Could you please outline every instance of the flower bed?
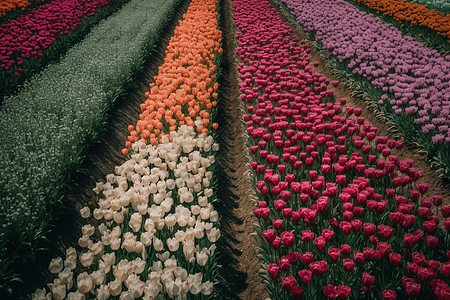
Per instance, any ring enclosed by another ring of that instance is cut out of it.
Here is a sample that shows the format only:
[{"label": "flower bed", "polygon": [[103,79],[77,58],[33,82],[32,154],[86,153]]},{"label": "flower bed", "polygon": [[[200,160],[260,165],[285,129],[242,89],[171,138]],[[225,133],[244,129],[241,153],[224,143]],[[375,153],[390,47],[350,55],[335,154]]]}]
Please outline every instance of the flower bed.
[{"label": "flower bed", "polygon": [[[448,111],[450,88],[447,80],[450,76],[450,56],[442,57],[437,51],[426,48],[419,42],[414,41],[394,28],[381,22],[377,18],[360,11],[344,1],[326,2],[326,9],[317,9],[318,2],[284,1],[302,26],[314,36],[333,57],[336,65],[357,82],[370,96],[370,100],[395,124],[397,129],[410,141],[416,142],[440,168],[441,176],[450,178],[450,163],[445,154],[449,152],[448,119]],[[347,21],[342,23],[342,18]]]},{"label": "flower bed", "polygon": [[[218,268],[215,242],[221,237],[218,227],[219,217],[212,204],[216,200],[215,189],[215,152],[219,149],[213,138],[217,124],[212,122],[216,113],[216,104],[218,85],[216,81],[221,52],[221,32],[218,28],[217,0],[194,0],[176,29],[167,49],[165,61],[146,95],[147,99],[141,105],[142,113],[136,126],[129,125],[130,138],[122,152],[128,159],[123,165],[116,167],[116,174],[106,175],[107,183],[98,183],[94,190],[99,196],[98,207],[91,213],[96,220],[105,220],[98,228],[88,225],[84,226],[79,246],[86,249],[78,256],[80,263],[88,270],[75,276],[73,270],[78,259],[74,248],[67,249],[67,259],[55,258],[48,268],[59,277],[49,286],[54,299],[81,297],[93,289],[97,299],[119,298],[124,299],[144,298],[152,300],[167,294],[171,299],[207,299],[215,296],[214,287]],[[48,295],[44,289],[36,291],[32,299],[43,299]],[[90,217],[90,210],[86,208],[81,211],[82,217]],[[96,231],[101,237],[95,239]]]},{"label": "flower bed", "polygon": [[4,16],[8,12],[18,10],[23,10],[31,4],[29,1],[25,0],[8,0],[6,1],[1,1],[0,4],[0,17]]},{"label": "flower bed", "polygon": [[[62,195],[62,188],[83,159],[86,151],[103,129],[109,111],[131,80],[142,68],[144,58],[152,52],[161,32],[172,16],[173,10],[181,2],[177,0],[171,1],[151,2],[140,0],[134,0],[122,8],[118,13],[101,23],[80,43],[73,47],[59,63],[50,66],[25,85],[18,94],[5,100],[0,115],[0,138],[2,146],[2,157],[0,164],[0,199],[1,203],[0,222],[3,229],[0,234],[0,274],[2,289],[11,278],[11,270],[19,258],[26,262],[31,259],[39,241],[47,232],[47,225]],[[17,143],[17,136],[21,136],[21,141]]]},{"label": "flower bed", "polygon": [[100,21],[119,9],[125,3],[130,0],[113,1],[109,0],[81,1],[55,0],[49,3],[44,4],[32,9],[29,13],[7,21],[0,25],[0,84],[3,88],[0,93],[0,106],[4,97],[13,94],[19,86],[49,63],[56,60],[72,46],[78,42]]},{"label": "flower bed", "polygon": [[[236,37],[239,43],[236,52],[241,61],[238,67],[243,102],[248,113],[243,116],[248,128],[251,163],[259,206],[254,211],[260,222],[261,229],[258,233],[261,256],[266,263],[264,277],[267,281],[267,288],[273,299],[371,298],[376,299],[405,299],[409,297],[439,298],[448,293],[449,261],[448,253],[449,235],[438,225],[440,216],[449,217],[450,207],[442,206],[442,197],[427,194],[428,184],[420,181],[421,173],[413,168],[413,160],[400,161],[393,153],[402,147],[402,143],[377,134],[377,129],[360,117],[361,109],[344,106],[345,98],[338,99],[328,87],[340,82],[331,82],[320,74],[313,72],[306,45],[297,46],[298,38],[291,36],[292,29],[281,21],[275,9],[267,2],[248,0],[233,1],[235,24],[237,28]],[[450,229],[450,219],[444,222],[446,231]]]}]

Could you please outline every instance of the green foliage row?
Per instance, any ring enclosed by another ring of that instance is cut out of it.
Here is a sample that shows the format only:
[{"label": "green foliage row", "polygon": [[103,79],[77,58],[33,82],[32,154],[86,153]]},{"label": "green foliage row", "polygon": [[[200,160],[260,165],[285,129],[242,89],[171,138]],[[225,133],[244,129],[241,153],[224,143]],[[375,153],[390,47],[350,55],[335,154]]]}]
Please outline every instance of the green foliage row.
[{"label": "green foliage row", "polygon": [[14,269],[21,262],[26,263],[34,259],[34,251],[38,249],[38,242],[45,236],[52,209],[59,203],[62,197],[62,188],[79,166],[83,159],[87,149],[98,137],[99,133],[104,129],[108,114],[116,99],[123,94],[133,77],[142,71],[143,62],[153,50],[162,31],[182,0],[158,1],[132,0],[119,11],[107,19],[102,21],[86,36],[84,40],[70,49],[58,63],[49,65],[40,73],[35,75],[23,85],[17,94],[5,99],[0,114],[0,207],[0,227],[0,291],[8,292],[10,282],[20,279],[14,273]]}]

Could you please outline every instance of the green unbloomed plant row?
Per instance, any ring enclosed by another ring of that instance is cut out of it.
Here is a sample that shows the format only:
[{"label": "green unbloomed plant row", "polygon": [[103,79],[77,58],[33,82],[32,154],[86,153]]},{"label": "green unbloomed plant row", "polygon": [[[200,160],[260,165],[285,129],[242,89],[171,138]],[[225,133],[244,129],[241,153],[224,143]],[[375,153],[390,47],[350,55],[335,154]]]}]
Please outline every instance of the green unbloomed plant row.
[{"label": "green unbloomed plant row", "polygon": [[9,283],[17,278],[14,269],[20,261],[25,262],[32,261],[39,242],[48,231],[47,226],[52,217],[50,213],[62,199],[62,187],[82,162],[86,150],[98,137],[105,125],[108,113],[115,101],[125,90],[134,75],[141,71],[144,59],[151,53],[160,34],[180,3],[180,0],[158,0],[154,1],[132,0],[119,11],[106,20],[101,21],[80,43],[71,48],[59,62],[51,65],[25,83],[18,94],[5,99],[0,114],[0,208],[0,291],[4,292],[9,290]]}]

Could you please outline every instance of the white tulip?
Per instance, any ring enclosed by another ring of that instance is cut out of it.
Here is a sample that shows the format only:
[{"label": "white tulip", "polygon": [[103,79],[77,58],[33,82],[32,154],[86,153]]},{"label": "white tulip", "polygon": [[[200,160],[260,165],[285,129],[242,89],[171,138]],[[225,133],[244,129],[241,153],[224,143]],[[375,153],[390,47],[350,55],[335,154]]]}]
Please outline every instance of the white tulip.
[{"label": "white tulip", "polygon": [[103,243],[101,241],[97,241],[99,242],[95,243],[90,247],[88,248],[92,251],[94,255],[98,255],[104,250]]},{"label": "white tulip", "polygon": [[205,196],[209,198],[210,197],[213,195],[213,190],[209,188],[208,188],[204,190]]},{"label": "white tulip", "polygon": [[102,256],[102,258],[108,265],[113,266],[115,263],[116,258],[115,253],[116,252],[113,252],[105,254]]},{"label": "white tulip", "polygon": [[210,180],[207,178],[203,178],[202,182],[204,187],[209,187],[210,185]]},{"label": "white tulip", "polygon": [[197,205],[192,205],[191,207],[191,211],[193,215],[197,215],[200,214],[201,207]]},{"label": "white tulip", "polygon": [[114,211],[110,209],[104,209],[103,211],[103,215],[104,219],[108,221],[111,220],[112,220],[113,216],[113,213]]},{"label": "white tulip", "polygon": [[210,210],[207,208],[202,208],[200,211],[200,215],[201,219],[206,220],[210,218]]},{"label": "white tulip", "polygon": [[190,215],[181,214],[177,216],[177,222],[180,227],[184,227],[188,224]]},{"label": "white tulip", "polygon": [[208,240],[212,243],[214,243],[219,239],[220,235],[220,230],[216,228],[212,228],[208,234],[207,233]]},{"label": "white tulip", "polygon": [[138,253],[138,254],[143,252],[145,248],[144,244],[142,242],[138,241],[137,240],[135,247],[135,252]]},{"label": "white tulip", "polygon": [[99,285],[99,286],[103,284],[105,280],[105,274],[104,270],[96,270],[98,271],[94,271],[91,276],[93,281],[95,285]]},{"label": "white tulip", "polygon": [[172,297],[178,295],[181,293],[181,287],[178,285],[173,281],[170,281],[165,284],[166,290],[170,298],[174,298]]},{"label": "white tulip", "polygon": [[65,260],[64,263],[64,267],[69,269],[72,270],[76,268],[76,256],[74,257],[75,256],[71,256]]},{"label": "white tulip", "polygon": [[193,188],[196,193],[200,192],[201,191],[203,187],[202,187],[201,183],[196,183]]},{"label": "white tulip", "polygon": [[194,234],[193,228],[191,227],[189,228],[187,228],[185,234],[185,240],[189,240],[193,241],[195,237]]},{"label": "white tulip", "polygon": [[158,206],[152,206],[149,210],[150,217],[153,221],[157,222],[164,214],[164,213],[160,207]]},{"label": "white tulip", "polygon": [[185,235],[186,235],[184,231],[178,230],[175,234],[175,239],[179,242],[180,242],[184,241],[185,237]]},{"label": "white tulip", "polygon": [[109,299],[110,295],[109,288],[108,290],[108,285],[102,285],[96,290],[96,294],[97,300],[105,300]]},{"label": "white tulip", "polygon": [[163,219],[159,219],[157,223],[156,224],[156,228],[159,232],[160,231],[164,228],[165,224],[165,220]]},{"label": "white tulip", "polygon": [[206,282],[202,284],[201,293],[204,295],[210,295],[213,291],[213,283],[209,281]]},{"label": "white tulip", "polygon": [[122,290],[122,281],[121,281],[116,278],[114,281],[109,282],[108,286],[110,294],[113,296],[116,296],[120,294]]},{"label": "white tulip", "polygon": [[169,190],[170,190],[174,189],[176,184],[174,180],[169,178],[169,179],[166,180],[166,185]]},{"label": "white tulip", "polygon": [[132,266],[132,272],[134,272],[136,274],[141,274],[145,269],[145,267],[146,261],[141,259],[142,258],[136,258],[135,260],[131,262]]},{"label": "white tulip", "polygon": [[113,219],[116,224],[121,224],[123,222],[124,218],[124,217],[123,213],[120,213],[116,211],[114,211],[113,215]]},{"label": "white tulip", "polygon": [[134,252],[136,247],[136,237],[132,238],[126,239],[125,238],[122,244],[122,248],[124,248],[130,253]]},{"label": "white tulip", "polygon": [[204,229],[202,228],[194,228],[193,232],[195,237],[198,239],[201,239],[204,235]]},{"label": "white tulip", "polygon": [[168,246],[169,250],[173,252],[177,251],[179,247],[179,243],[176,238],[168,238],[166,241],[166,245]]},{"label": "white tulip", "polygon": [[74,274],[71,269],[67,268],[64,268],[58,275],[59,278],[63,284],[67,284],[73,280],[73,276]]},{"label": "white tulip", "polygon": [[111,239],[110,241],[110,245],[111,249],[115,251],[116,250],[118,250],[121,245],[121,239],[119,238],[114,238],[116,239]]},{"label": "white tulip", "polygon": [[80,262],[84,267],[88,267],[92,264],[94,260],[94,256],[93,252],[89,250],[87,253],[83,253],[80,257]]},{"label": "white tulip", "polygon": [[138,212],[142,215],[146,215],[148,211],[148,207],[147,203],[143,203],[143,204],[138,205]]},{"label": "white tulip", "polygon": [[142,223],[142,216],[141,214],[136,212],[132,214],[130,220],[128,224],[133,231],[136,232],[140,230]]},{"label": "white tulip", "polygon": [[188,225],[191,227],[195,225],[196,221],[195,217],[192,216],[189,218]]},{"label": "white tulip", "polygon": [[218,212],[214,210],[214,212],[213,210],[210,214],[210,221],[213,222],[217,222],[219,218],[219,216]]},{"label": "white tulip", "polygon": [[192,258],[194,258],[195,249],[194,246],[194,242],[192,241],[186,241],[183,246],[183,252],[185,256],[185,259],[189,261]]},{"label": "white tulip", "polygon": [[46,289],[44,288],[42,289],[38,289],[33,293],[31,294],[32,300],[51,300],[52,294],[50,293],[46,294]]},{"label": "white tulip", "polygon": [[158,252],[162,251],[164,248],[163,242],[160,239],[156,238],[155,239],[153,243],[154,249]]},{"label": "white tulip", "polygon": [[174,280],[174,278],[173,271],[169,269],[164,269],[161,275],[161,283],[165,285],[167,283]]},{"label": "white tulip", "polygon": [[215,143],[212,145],[213,152],[214,151],[218,151],[219,149],[219,144]]},{"label": "white tulip", "polygon": [[174,202],[172,198],[168,197],[162,201],[162,202],[160,206],[162,211],[165,213],[166,213],[170,211]]},{"label": "white tulip", "polygon": [[168,214],[165,218],[165,222],[167,226],[170,230],[172,233],[173,229],[173,228],[177,221],[175,215],[171,214]]},{"label": "white tulip", "polygon": [[175,269],[177,266],[177,261],[173,255],[172,258],[165,261],[164,262],[165,267],[169,269]]},{"label": "white tulip", "polygon": [[111,200],[110,204],[110,208],[114,211],[119,211],[122,206],[122,204],[121,199],[114,199],[112,200]]},{"label": "white tulip", "polygon": [[103,218],[103,209],[95,208],[93,212],[93,215],[95,219],[99,220]]},{"label": "white tulip", "polygon": [[80,239],[79,237],[78,243],[80,247],[84,248],[88,246],[88,241],[89,243],[90,239],[88,235],[83,235]]},{"label": "white tulip", "polygon": [[196,255],[197,263],[201,266],[205,266],[208,260],[208,255],[203,251],[199,252],[197,252]]},{"label": "white tulip", "polygon": [[110,235],[108,234],[106,235],[102,235],[101,237],[101,241],[105,246],[110,245]]},{"label": "white tulip", "polygon": [[63,285],[51,285],[51,287],[50,287],[53,297],[53,299],[57,300],[61,300],[65,298],[66,294],[66,285],[62,284]]},{"label": "white tulip", "polygon": [[87,207],[82,207],[84,208],[80,209],[80,215],[81,213],[82,218],[86,218],[90,217],[91,212],[90,211],[89,207],[85,206]]},{"label": "white tulip", "polygon": [[162,285],[159,281],[147,280],[144,290],[146,298],[147,297],[149,297],[149,299],[155,299],[162,290]]},{"label": "white tulip", "polygon": [[131,271],[131,264],[126,259],[122,259],[117,265],[113,267],[113,273],[116,279],[116,280],[120,280],[122,282],[126,280]]},{"label": "white tulip", "polygon": [[104,223],[101,223],[98,227],[98,229],[100,233],[100,234],[105,235],[107,232],[109,235],[110,231],[109,230]]},{"label": "white tulip", "polygon": [[200,293],[201,292],[202,284],[201,286],[201,281],[195,281],[189,284],[189,291],[194,295],[196,295]]},{"label": "white tulip", "polygon": [[155,230],[155,224],[153,220],[151,219],[146,219],[145,224],[144,222],[144,227],[147,232],[153,233]]},{"label": "white tulip", "polygon": [[187,280],[188,274],[186,269],[180,267],[176,267],[174,270],[174,273],[175,277],[179,278],[183,281]]},{"label": "white tulip", "polygon": [[57,257],[57,258],[52,259],[50,263],[48,268],[51,273],[56,274],[60,272],[63,268],[63,260],[61,257]]},{"label": "white tulip", "polygon": [[121,235],[121,230],[120,226],[115,226],[111,232],[110,234],[110,238],[113,239],[119,238]]},{"label": "white tulip", "polygon": [[145,232],[141,234],[140,238],[140,242],[145,246],[149,246],[151,244],[154,234],[149,232]]},{"label": "white tulip", "polygon": [[93,282],[91,276],[89,276],[87,272],[82,272],[84,273],[79,274],[77,278],[77,283],[78,291],[81,293],[85,294],[89,292],[93,287]]},{"label": "white tulip", "polygon": [[105,262],[106,261],[100,260],[98,262],[99,266],[99,270],[103,270],[105,273],[105,274],[109,273],[109,272],[111,268],[112,267]]}]

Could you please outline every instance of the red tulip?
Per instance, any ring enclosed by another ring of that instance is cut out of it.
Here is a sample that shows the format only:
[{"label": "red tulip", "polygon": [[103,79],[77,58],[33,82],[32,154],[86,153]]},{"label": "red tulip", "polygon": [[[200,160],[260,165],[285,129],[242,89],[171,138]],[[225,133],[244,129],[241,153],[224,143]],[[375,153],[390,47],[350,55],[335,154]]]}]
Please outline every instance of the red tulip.
[{"label": "red tulip", "polygon": [[333,262],[335,262],[336,263],[339,259],[340,255],[340,251],[339,248],[332,248],[328,250],[328,253]]},{"label": "red tulip", "polygon": [[326,241],[324,237],[322,236],[317,237],[319,238],[315,238],[315,244],[316,248],[320,251],[323,251],[326,245]]},{"label": "red tulip", "polygon": [[425,282],[429,282],[434,279],[436,279],[437,275],[435,271],[430,268],[420,267],[419,268],[417,272],[417,277],[420,281]]},{"label": "red tulip", "polygon": [[272,245],[271,245],[274,250],[276,250],[280,247],[281,243],[281,238],[277,236],[276,236],[274,240],[272,241]]},{"label": "red tulip", "polygon": [[404,245],[406,249],[411,249],[414,245],[416,243],[416,239],[415,235],[408,233],[406,233],[403,238]]},{"label": "red tulip", "polygon": [[300,254],[297,252],[289,252],[287,257],[289,261],[289,262],[291,265],[295,265],[297,264],[299,259],[300,259]]},{"label": "red tulip", "polygon": [[437,247],[438,243],[438,238],[436,238],[432,236],[428,236],[426,240],[427,246],[431,249],[435,249]]},{"label": "red tulip", "polygon": [[420,253],[416,252],[413,252],[412,255],[412,259],[414,263],[419,264],[419,265],[424,264],[426,263],[426,259],[424,255]]},{"label": "red tulip", "polygon": [[265,239],[270,243],[272,243],[275,238],[275,233],[273,229],[269,229],[264,231],[263,230],[262,234]]},{"label": "red tulip", "polygon": [[275,229],[279,230],[281,229],[283,224],[283,220],[281,219],[275,219],[271,222],[273,222],[273,227],[274,225]]},{"label": "red tulip", "polygon": [[346,221],[342,221],[340,224],[341,229],[343,234],[346,235],[348,235],[351,231],[352,228],[350,223]]},{"label": "red tulip", "polygon": [[307,252],[300,254],[300,258],[305,265],[309,265],[313,260],[313,254],[310,252]]},{"label": "red tulip", "polygon": [[309,264],[311,270],[314,276],[319,276],[319,277],[323,275],[327,272],[328,268],[327,262],[325,261],[317,261]]},{"label": "red tulip", "polygon": [[273,281],[277,280],[277,279],[279,275],[279,268],[277,264],[273,263],[268,265],[268,271],[269,275]]},{"label": "red tulip", "polygon": [[389,258],[390,262],[394,267],[398,267],[401,263],[401,260],[402,258],[400,254],[393,253],[389,253]]},{"label": "red tulip", "polygon": [[354,262],[350,259],[346,258],[348,259],[344,259],[343,264],[345,271],[350,272],[354,269]]},{"label": "red tulip", "polygon": [[367,260],[371,260],[375,252],[375,250],[371,248],[366,247],[363,249],[363,253],[365,257]]},{"label": "red tulip", "polygon": [[295,239],[293,233],[286,231],[281,234],[281,236],[283,241],[285,245],[289,248],[293,246],[295,242]]},{"label": "red tulip", "polygon": [[339,285],[338,288],[338,298],[342,300],[344,300],[348,299],[351,293],[351,288],[347,286],[341,285]]},{"label": "red tulip", "polygon": [[442,197],[440,196],[432,196],[432,200],[435,206],[440,206],[442,203]]},{"label": "red tulip", "polygon": [[441,264],[440,268],[440,272],[442,276],[446,277],[447,279],[450,278],[450,262],[446,262],[446,263]]},{"label": "red tulip", "polygon": [[335,218],[331,218],[333,219],[329,219],[329,222],[330,226],[333,226],[331,227],[335,228],[339,225],[337,219]]},{"label": "red tulip", "polygon": [[284,201],[285,199],[285,201],[289,199],[290,195],[290,192],[285,190],[282,190],[280,194],[283,199]]},{"label": "red tulip", "polygon": [[417,187],[419,191],[422,195],[426,193],[430,186],[429,184],[421,182],[421,183],[418,184]]},{"label": "red tulip", "polygon": [[396,292],[392,290],[383,290],[382,292],[383,300],[396,300]]},{"label": "red tulip", "polygon": [[334,232],[327,229],[323,229],[322,232],[322,236],[325,238],[326,242],[330,242],[333,238],[334,234]]},{"label": "red tulip", "polygon": [[364,223],[363,225],[363,229],[366,236],[370,236],[374,234],[376,228],[374,224],[372,223]]},{"label": "red tulip", "polygon": [[412,276],[416,275],[417,272],[419,268],[419,265],[418,264],[413,262],[414,263],[408,262],[407,265],[407,271],[408,275]]},{"label": "red tulip", "polygon": [[342,244],[340,248],[343,255],[347,255],[345,256],[349,255],[351,249],[350,245],[346,244]]},{"label": "red tulip", "polygon": [[389,252],[390,254],[391,249],[391,245],[390,245],[387,243],[383,242],[379,242],[378,244],[378,248],[380,252],[382,255],[383,256],[388,256]]},{"label": "red tulip", "polygon": [[290,264],[290,263],[287,257],[283,256],[279,259],[279,265],[281,270],[286,272],[287,271],[289,270]]},{"label": "red tulip", "polygon": [[415,298],[419,296],[420,294],[420,284],[415,283],[411,282],[410,282],[406,284],[405,287],[407,293],[410,298]]},{"label": "red tulip", "polygon": [[437,227],[435,222],[431,221],[425,221],[423,225],[423,227],[425,231],[426,232],[432,234],[434,232]]},{"label": "red tulip", "polygon": [[375,279],[375,277],[370,275],[369,273],[365,272],[364,272],[362,276],[362,281],[364,286],[367,287],[372,287],[374,283]]},{"label": "red tulip", "polygon": [[287,291],[291,291],[295,284],[295,278],[291,276],[284,278],[282,278],[282,288]]},{"label": "red tulip", "polygon": [[360,264],[360,265],[364,264],[365,260],[365,255],[361,252],[355,251],[354,254],[354,261],[356,264]]},{"label": "red tulip", "polygon": [[337,287],[331,284],[330,284],[324,287],[324,293],[328,298],[333,299],[337,297],[338,296],[338,292]]},{"label": "red tulip", "polygon": [[291,291],[292,294],[295,300],[299,300],[303,299],[304,294],[303,292],[303,288],[299,286],[294,286]]},{"label": "red tulip", "polygon": [[306,283],[310,282],[310,281],[312,277],[312,272],[309,270],[304,269],[300,271],[299,270],[298,274],[303,282],[306,284]]},{"label": "red tulip", "polygon": [[307,243],[308,242],[312,241],[314,237],[314,233],[309,230],[306,230],[302,231],[302,238],[303,242]]}]

